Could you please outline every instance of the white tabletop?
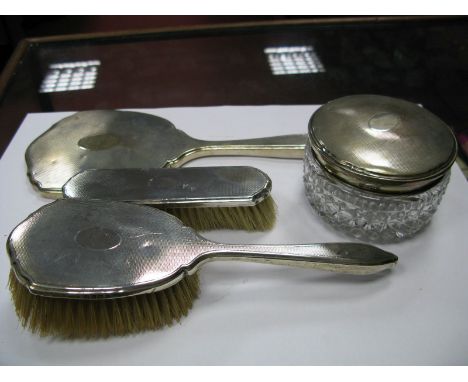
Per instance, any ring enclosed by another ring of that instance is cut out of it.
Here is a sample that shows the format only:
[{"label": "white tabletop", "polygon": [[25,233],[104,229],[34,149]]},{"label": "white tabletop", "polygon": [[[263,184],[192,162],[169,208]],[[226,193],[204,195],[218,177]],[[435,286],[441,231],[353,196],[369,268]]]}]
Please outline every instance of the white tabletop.
[{"label": "white tabletop", "polygon": [[[455,165],[452,170],[452,178],[440,207],[428,228],[411,240],[381,247],[398,255],[401,260],[395,269],[385,275],[360,277],[311,270],[268,265],[227,262],[205,264],[201,272],[202,294],[187,317],[173,327],[128,337],[93,341],[67,341],[38,337],[21,328],[15,315],[7,287],[9,263],[4,244],[0,256],[0,308],[2,315],[0,322],[0,364],[124,364],[253,365],[376,364],[468,364],[468,252],[466,242],[468,230],[468,187],[460,169]],[[269,174],[273,182],[273,196],[279,208],[278,222],[273,231],[266,233],[248,233],[236,231],[215,231],[204,235],[213,240],[237,243],[297,243],[339,241],[354,241],[328,227],[313,211],[305,198],[302,180],[302,162],[298,160],[230,157],[197,159],[186,166],[229,165],[254,165]],[[307,132],[307,121],[317,106],[239,106],[234,107],[178,108],[143,110],[169,119],[180,129],[197,138],[208,139],[232,139]],[[54,123],[70,113],[42,113],[27,116],[0,162],[1,233],[4,242],[12,229],[29,214],[49,201],[36,193],[27,180],[24,152],[30,142]]]}]

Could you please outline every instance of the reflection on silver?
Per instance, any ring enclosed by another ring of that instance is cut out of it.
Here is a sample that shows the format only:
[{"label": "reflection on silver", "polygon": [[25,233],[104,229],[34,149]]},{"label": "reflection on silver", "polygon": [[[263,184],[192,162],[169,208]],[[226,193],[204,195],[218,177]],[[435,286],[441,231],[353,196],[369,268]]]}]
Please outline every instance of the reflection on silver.
[{"label": "reflection on silver", "polygon": [[56,201],[37,210],[18,226],[10,235],[7,245],[12,267],[18,279],[34,294],[56,297],[81,298],[85,297],[112,298],[151,292],[164,289],[179,281],[186,274],[194,274],[204,262],[215,260],[238,260],[314,268],[337,272],[357,274],[371,274],[393,267],[398,259],[395,255],[369,245],[353,243],[337,243],[290,245],[240,245],[215,243],[204,238],[191,229],[183,226],[177,218],[155,208],[120,202],[65,200]]},{"label": "reflection on silver", "polygon": [[51,64],[39,90],[40,93],[47,93],[69,91],[89,89],[94,88],[97,77],[100,61],[96,60],[89,61],[85,61]]},{"label": "reflection on silver", "polygon": [[264,52],[267,56],[273,75],[303,74],[308,73],[318,73],[325,72],[325,69],[313,46],[288,46],[284,47],[273,47],[265,48]]},{"label": "reflection on silver", "polygon": [[355,155],[356,159],[362,161],[367,161],[370,163],[366,166],[368,170],[376,172],[383,168],[383,171],[388,168],[392,165],[391,161],[385,157],[386,152],[380,152],[370,149],[360,148],[355,150]]}]

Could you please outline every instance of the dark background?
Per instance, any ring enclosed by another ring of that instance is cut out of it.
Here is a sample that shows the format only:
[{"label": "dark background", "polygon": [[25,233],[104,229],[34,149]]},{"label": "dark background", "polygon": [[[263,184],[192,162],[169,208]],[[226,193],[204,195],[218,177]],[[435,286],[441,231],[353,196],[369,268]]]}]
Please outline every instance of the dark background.
[{"label": "dark background", "polygon": [[[319,104],[346,95],[360,93],[394,96],[422,104],[453,127],[460,144],[460,157],[468,161],[468,17],[396,17],[256,16],[0,16],[0,67],[3,71],[3,93],[0,98],[0,153],[2,153],[26,114],[34,112],[129,108],[149,108],[181,106],[248,105],[277,104]],[[97,58],[102,62],[97,86],[91,90],[45,94],[39,94],[38,89],[50,63]],[[313,45],[326,68],[326,72],[313,75],[273,76],[263,52],[265,46]],[[111,32],[111,36],[41,40],[30,39],[36,37]],[[20,41],[28,38],[26,49],[8,70],[5,66]],[[235,29],[225,28],[222,24],[250,23]],[[212,26],[197,31],[196,26]],[[123,31],[131,31],[132,35],[119,34]]]},{"label": "dark background", "polygon": [[166,28],[199,25],[260,21],[298,19],[294,16],[0,16],[0,70],[2,69],[19,41],[24,38],[83,33],[91,33],[158,28]]}]

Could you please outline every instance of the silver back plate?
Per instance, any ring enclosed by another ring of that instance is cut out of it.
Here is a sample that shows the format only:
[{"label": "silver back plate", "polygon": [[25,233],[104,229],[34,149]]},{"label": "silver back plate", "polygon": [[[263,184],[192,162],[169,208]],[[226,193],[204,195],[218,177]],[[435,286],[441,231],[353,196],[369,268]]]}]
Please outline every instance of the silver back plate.
[{"label": "silver back plate", "polygon": [[14,271],[20,281],[27,286],[32,293],[48,296],[74,298],[82,298],[87,295],[97,298],[108,296],[117,297],[147,292],[161,285],[170,286],[183,276],[184,270],[202,249],[208,246],[206,241],[189,228],[183,227],[180,221],[171,215],[151,207],[117,202],[66,200],[56,201],[41,208],[32,214],[11,233],[7,245]]},{"label": "silver back plate", "polygon": [[113,298],[162,290],[178,282],[186,273],[193,274],[203,262],[217,259],[250,261],[277,264],[301,266],[355,274],[371,274],[393,267],[398,259],[395,255],[369,245],[353,243],[335,243],[291,245],[274,245],[222,244],[206,240],[171,215],[151,207],[112,201],[87,201],[72,199],[62,199],[40,208],[14,229],[8,240],[7,247],[13,269],[19,281],[29,289],[31,293],[53,297],[80,298]]},{"label": "silver back plate", "polygon": [[257,204],[270,194],[271,186],[271,180],[265,173],[255,168],[246,166],[237,166],[235,167],[192,167],[173,169],[96,169],[86,170],[78,174],[68,181],[63,188],[64,197],[68,198],[89,199],[98,199],[133,202],[142,204],[163,205],[167,207],[204,207],[251,206]]},{"label": "silver back plate", "polygon": [[195,140],[179,130],[169,121],[153,115],[143,113],[105,110],[101,111],[87,111],[79,112],[61,120],[30,144],[26,152],[26,159],[30,180],[44,193],[59,194],[63,186],[70,178],[84,169],[99,168],[161,168],[166,166],[169,161],[179,156],[194,146]]}]

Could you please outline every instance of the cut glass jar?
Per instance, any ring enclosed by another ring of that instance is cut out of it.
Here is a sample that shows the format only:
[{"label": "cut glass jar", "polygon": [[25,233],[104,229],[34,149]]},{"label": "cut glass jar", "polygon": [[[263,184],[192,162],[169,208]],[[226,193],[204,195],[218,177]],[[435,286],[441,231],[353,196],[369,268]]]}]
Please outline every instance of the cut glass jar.
[{"label": "cut glass jar", "polygon": [[450,168],[456,157],[457,147],[456,140],[450,128],[437,117],[421,107],[410,102],[388,97],[369,95],[355,95],[341,98],[327,103],[315,112],[309,123],[309,137],[305,153],[304,168],[304,181],[307,198],[314,209],[329,223],[338,229],[360,239],[378,242],[393,242],[411,237],[427,225],[436,211],[448,184],[450,176]]}]

